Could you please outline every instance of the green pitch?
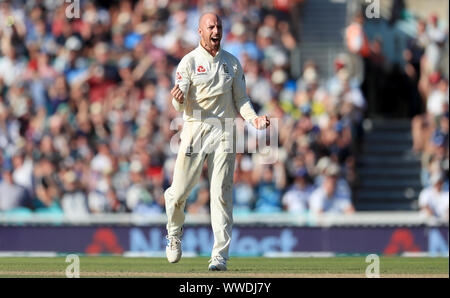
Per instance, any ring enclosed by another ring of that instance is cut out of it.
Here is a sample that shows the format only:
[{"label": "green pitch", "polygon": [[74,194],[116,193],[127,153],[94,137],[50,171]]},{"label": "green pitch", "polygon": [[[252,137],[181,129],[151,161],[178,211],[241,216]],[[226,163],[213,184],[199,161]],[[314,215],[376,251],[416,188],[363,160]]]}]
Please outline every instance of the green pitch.
[{"label": "green pitch", "polygon": [[[368,265],[365,261],[365,257],[300,258],[248,258],[234,257],[228,263],[228,272],[207,272],[208,258],[201,257],[197,258],[183,258],[178,264],[170,264],[163,258],[132,258],[104,256],[81,256],[80,261],[80,277],[232,277],[291,278],[314,277],[365,277],[365,272]],[[380,277],[449,277],[449,258],[430,258],[380,257]],[[65,263],[65,257],[45,258],[25,257],[6,257],[0,259],[0,277],[66,277],[65,272],[70,263]]]}]

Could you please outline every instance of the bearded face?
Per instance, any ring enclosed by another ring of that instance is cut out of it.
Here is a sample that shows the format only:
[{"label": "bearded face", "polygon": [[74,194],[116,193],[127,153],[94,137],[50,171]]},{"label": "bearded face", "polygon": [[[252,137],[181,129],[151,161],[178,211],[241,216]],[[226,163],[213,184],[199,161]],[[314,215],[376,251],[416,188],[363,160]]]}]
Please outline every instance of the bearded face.
[{"label": "bearded face", "polygon": [[204,48],[209,51],[218,51],[220,47],[220,43],[222,38],[222,23],[220,19],[216,15],[212,14],[206,14],[201,18],[198,31],[200,35],[201,39],[201,43]]}]

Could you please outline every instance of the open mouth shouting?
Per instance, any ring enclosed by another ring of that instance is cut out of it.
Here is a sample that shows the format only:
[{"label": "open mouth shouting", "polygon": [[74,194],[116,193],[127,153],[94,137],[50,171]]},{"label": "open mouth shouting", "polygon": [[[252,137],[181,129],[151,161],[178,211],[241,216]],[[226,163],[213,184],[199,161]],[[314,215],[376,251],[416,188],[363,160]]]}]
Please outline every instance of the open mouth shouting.
[{"label": "open mouth shouting", "polygon": [[215,48],[219,47],[221,38],[219,37],[221,36],[213,36],[215,37],[211,37],[211,42],[212,46],[217,47]]}]

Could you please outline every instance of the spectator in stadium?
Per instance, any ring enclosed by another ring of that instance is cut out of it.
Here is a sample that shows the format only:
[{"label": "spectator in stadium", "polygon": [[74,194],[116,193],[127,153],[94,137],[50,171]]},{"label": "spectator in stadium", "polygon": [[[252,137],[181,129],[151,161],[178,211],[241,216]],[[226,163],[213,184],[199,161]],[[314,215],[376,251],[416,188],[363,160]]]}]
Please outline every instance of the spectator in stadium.
[{"label": "spectator in stadium", "polygon": [[157,202],[149,190],[148,185],[145,179],[145,175],[143,166],[138,159],[133,159],[130,165],[130,178],[132,183],[128,189],[126,195],[126,207],[134,213],[141,214],[159,214],[162,212],[162,208]]},{"label": "spectator in stadium", "polygon": [[64,213],[67,217],[74,218],[80,218],[88,215],[89,211],[88,202],[84,191],[79,187],[77,177],[74,171],[69,170],[64,173],[62,178],[63,184],[63,193],[61,199],[61,206]]},{"label": "spectator in stadium", "polygon": [[351,197],[351,189],[348,180],[344,176],[339,165],[330,158],[326,156],[321,158],[318,162],[316,166],[316,175],[314,181],[314,186],[317,188],[321,186],[325,180],[326,177],[330,175],[337,175],[337,185],[338,191],[342,196]]},{"label": "spectator in stadium", "polygon": [[341,53],[334,59],[334,69],[333,67],[334,72],[333,76],[327,80],[326,87],[327,92],[332,96],[337,96],[342,92],[343,88],[344,80],[347,79],[351,88],[359,88],[360,83],[355,77],[351,75],[350,62],[350,57],[346,53]]},{"label": "spectator in stadium", "polygon": [[116,196],[112,186],[112,179],[111,175],[114,167],[112,164],[112,168],[108,168],[103,174],[101,180],[94,186],[96,187],[89,190],[87,196],[89,211],[92,213],[104,213],[111,212],[115,209],[112,208],[119,208],[114,200]]},{"label": "spectator in stadium", "polygon": [[21,125],[18,119],[14,117],[11,113],[11,109],[0,95],[0,145],[4,152],[4,153],[9,154],[14,151],[18,144],[17,143],[20,138],[20,129]]},{"label": "spectator in stadium", "polygon": [[428,42],[428,38],[426,32],[426,22],[420,18],[417,23],[416,35],[407,41],[407,46],[403,54],[403,57],[405,61],[405,65],[404,70],[408,77],[410,85],[410,93],[412,109],[412,116],[423,113],[424,107],[422,97],[419,92],[418,85],[422,74],[421,69],[421,65],[423,57],[425,52],[425,48]]},{"label": "spectator in stadium", "polygon": [[291,122],[285,125],[289,128],[285,131],[280,131],[280,138],[284,147],[290,154],[297,155],[302,152],[302,155],[306,155],[309,150],[311,146],[317,139],[320,132],[320,128],[315,123],[311,115],[311,109],[309,105],[301,108],[302,117],[295,121],[289,121]]},{"label": "spectator in stadium", "polygon": [[448,134],[447,136],[440,131],[436,130],[433,135],[428,145],[428,151],[422,154],[422,174],[421,172],[422,184],[427,187],[430,183],[430,177],[434,174],[444,170],[446,166],[448,169],[448,154],[449,150],[448,139]]},{"label": "spectator in stadium", "polygon": [[[442,156],[440,164],[441,168],[446,174],[447,177],[449,177],[449,157],[450,153],[449,144],[449,113],[448,110],[440,120],[439,134],[441,135],[444,140],[444,145],[445,143],[443,150],[441,150],[441,156]],[[449,187],[449,181],[447,178],[444,183],[444,186],[448,191]]]},{"label": "spectator in stadium", "polygon": [[260,213],[277,212],[282,211],[281,199],[282,191],[285,186],[286,180],[285,182],[284,166],[279,162],[274,165],[264,165],[260,168],[254,167],[252,174],[252,178],[255,184],[257,200],[256,202],[255,211]]},{"label": "spectator in stadium", "polygon": [[13,179],[12,166],[10,161],[4,160],[2,168],[2,179],[0,182],[0,211],[14,211],[14,210],[22,207],[29,208],[30,206],[29,198],[25,188],[14,183]]},{"label": "spectator in stadium", "polygon": [[251,161],[242,157],[243,156],[237,153],[237,161],[240,166],[236,169],[234,178],[233,191],[233,212],[237,214],[247,214],[251,212],[254,206],[255,200],[255,192],[253,186],[251,182]]},{"label": "spectator in stadium", "polygon": [[290,27],[289,22],[281,19],[278,23],[277,28],[279,33],[280,31],[279,39],[280,37],[280,44],[282,44],[284,49],[287,51],[291,51],[295,49],[297,41],[295,37],[292,33],[292,29]]},{"label": "spectator in stadium", "polygon": [[126,212],[126,208],[122,201],[119,200],[116,189],[114,187],[110,187],[107,192],[106,195],[108,202],[109,206],[108,207],[107,212],[120,213],[124,213]]},{"label": "spectator in stadium", "polygon": [[285,211],[302,214],[308,211],[309,207],[309,200],[314,188],[313,185],[309,181],[307,170],[303,168],[297,171],[293,185],[289,188],[283,196],[282,201],[283,206]]},{"label": "spectator in stadium", "polygon": [[439,19],[437,14],[431,14],[429,18],[427,29],[428,43],[425,50],[426,62],[425,67],[429,73],[432,73],[439,70],[443,52],[444,44],[447,37],[445,32],[439,25]]},{"label": "spectator in stadium", "polygon": [[437,14],[431,14],[427,23],[421,39],[424,45],[424,54],[421,60],[420,78],[418,84],[418,88],[423,99],[426,100],[438,80],[437,76],[443,72],[442,63],[444,45],[448,38],[448,29],[444,30],[444,28],[440,26]]},{"label": "spectator in stadium", "polygon": [[440,118],[448,111],[449,99],[449,90],[448,81],[438,73],[434,73],[430,78],[431,89],[426,99],[426,110],[424,114],[418,115],[413,118],[412,123],[413,149],[417,154],[429,151],[429,142],[431,135],[438,127]]},{"label": "spectator in stadium", "polygon": [[248,56],[251,60],[256,61],[260,59],[262,55],[261,51],[259,49],[256,45],[254,41],[248,39],[249,33],[246,29],[246,25],[241,22],[237,22],[232,25],[231,32],[229,35],[228,40],[225,41],[224,49],[232,54],[239,59],[243,59],[243,54],[249,55]]},{"label": "spectator in stadium", "polygon": [[350,214],[354,212],[354,208],[351,201],[351,194],[338,186],[339,172],[339,168],[334,165],[330,165],[327,169],[326,174],[322,183],[311,195],[310,200],[310,211],[318,215],[325,213],[331,213]]},{"label": "spectator in stadium", "polygon": [[318,118],[323,115],[326,111],[325,103],[327,96],[327,94],[320,76],[317,66],[314,61],[306,61],[303,72],[301,78],[297,82],[297,91],[294,98],[294,105],[303,112],[307,111],[306,114],[310,114],[314,118]]},{"label": "spectator in stadium", "polygon": [[432,175],[430,180],[431,184],[429,187],[424,188],[421,192],[419,196],[419,206],[422,212],[429,216],[448,220],[449,216],[449,192],[443,188],[444,184],[445,177],[442,172],[437,172]]},{"label": "spectator in stadium", "polygon": [[344,68],[340,74],[341,83],[342,88],[338,94],[334,94],[331,98],[330,103],[328,107],[328,113],[333,115],[333,111],[338,111],[339,115],[343,118],[343,122],[356,125],[360,125],[363,119],[366,106],[366,101],[362,92],[358,86],[351,85],[351,80],[350,75]]},{"label": "spectator in stadium", "polygon": [[3,83],[7,87],[9,87],[15,83],[21,82],[21,76],[25,73],[26,67],[26,63],[23,58],[17,55],[17,50],[12,46],[11,41],[7,41],[3,40],[1,49],[4,56],[0,58],[0,77]]},{"label": "spectator in stadium", "polygon": [[34,168],[33,179],[35,182],[35,189],[36,195],[33,201],[33,208],[38,212],[46,212],[62,213],[60,202],[62,191],[62,183],[54,163],[47,157],[43,156],[39,156]]},{"label": "spectator in stadium", "polygon": [[323,127],[321,130],[314,148],[315,152],[318,157],[329,156],[333,161],[337,163],[342,164],[349,158],[351,153],[350,150],[351,134],[349,126],[344,126],[343,121],[338,121],[336,116],[334,119],[330,119],[328,125]]},{"label": "spectator in stadium", "polygon": [[442,77],[437,84],[437,86],[432,90],[427,99],[427,105],[426,107],[428,112],[432,118],[433,124],[438,124],[439,118],[443,116],[444,113],[448,111],[449,107],[448,108],[449,102],[449,91],[448,80]]},{"label": "spectator in stadium", "polygon": [[370,44],[366,33],[364,29],[364,16],[362,12],[357,12],[354,16],[352,21],[346,29],[345,32],[345,40],[347,47],[351,54],[350,60],[351,64],[350,72],[352,76],[356,76],[361,83],[367,74],[367,60],[370,55]]},{"label": "spectator in stadium", "polygon": [[28,197],[30,198],[34,196],[33,187],[32,174],[33,166],[33,162],[30,156],[27,155],[24,149],[15,153],[12,158],[12,164],[14,169],[13,172],[13,177],[14,183],[25,188]]},{"label": "spectator in stadium", "polygon": [[129,170],[130,164],[127,157],[123,156],[118,156],[114,164],[114,170],[111,174],[111,189],[113,188],[118,200],[119,200],[123,205],[126,199],[126,192],[131,183],[130,179]]}]

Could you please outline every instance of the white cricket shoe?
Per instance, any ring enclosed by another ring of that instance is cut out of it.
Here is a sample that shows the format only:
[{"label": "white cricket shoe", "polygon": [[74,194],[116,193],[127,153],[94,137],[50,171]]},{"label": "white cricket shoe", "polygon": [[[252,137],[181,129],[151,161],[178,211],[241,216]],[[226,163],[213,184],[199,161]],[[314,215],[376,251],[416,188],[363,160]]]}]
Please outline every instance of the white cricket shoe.
[{"label": "white cricket shoe", "polygon": [[180,260],[182,255],[181,242],[180,238],[177,236],[171,236],[167,235],[166,238],[166,254],[167,260],[171,263],[176,263]]},{"label": "white cricket shoe", "polygon": [[214,256],[216,257],[212,257],[209,261],[210,263],[208,269],[210,271],[226,271],[227,269],[226,259],[220,256]]}]

